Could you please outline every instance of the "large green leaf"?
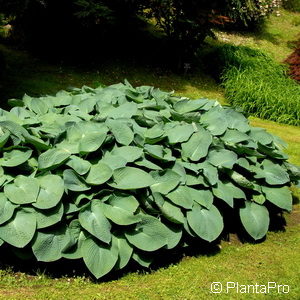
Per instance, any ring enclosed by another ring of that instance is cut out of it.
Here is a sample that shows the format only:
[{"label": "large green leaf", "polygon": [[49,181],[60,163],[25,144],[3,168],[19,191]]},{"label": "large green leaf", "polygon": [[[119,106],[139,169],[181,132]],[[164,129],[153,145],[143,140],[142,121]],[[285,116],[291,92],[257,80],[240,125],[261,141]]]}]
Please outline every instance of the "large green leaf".
[{"label": "large green leaf", "polygon": [[106,164],[100,161],[96,164],[91,166],[90,170],[86,179],[86,182],[91,185],[99,185],[104,183],[108,181],[112,175],[113,174],[113,170]]},{"label": "large green leaf", "polygon": [[226,130],[228,126],[228,122],[227,121],[226,116],[223,110],[220,106],[216,106],[201,116],[200,123],[204,125],[204,127],[210,131],[214,136],[218,136],[223,134]]},{"label": "large green leaf", "polygon": [[139,206],[139,203],[134,196],[127,194],[117,193],[115,194],[114,194],[110,197],[108,202],[111,206],[120,208],[130,212],[133,213],[136,211]]},{"label": "large green leaf", "polygon": [[265,178],[266,182],[271,185],[281,185],[286,183],[290,181],[290,179],[288,173],[279,165],[274,163],[269,160],[265,159],[262,164],[262,169],[259,168],[255,169],[256,173],[256,178]]},{"label": "large green leaf", "polygon": [[250,140],[249,135],[248,135],[244,133],[234,129],[227,129],[227,130],[223,136],[220,138],[225,142],[230,144],[234,144],[244,142]]},{"label": "large green leaf", "polygon": [[32,239],[35,233],[36,229],[36,217],[33,210],[28,208],[18,208],[15,212],[13,216],[9,221],[5,223],[0,226],[0,238],[11,245],[18,248],[22,248],[26,246]]},{"label": "large green leaf", "polygon": [[134,245],[136,247],[141,250],[148,251],[154,251],[159,249],[166,245],[168,241],[168,237],[169,233],[165,226],[156,218],[148,215],[142,215],[141,217],[142,221],[137,224],[134,229],[126,230],[125,235],[130,244]]},{"label": "large green leaf", "polygon": [[107,127],[100,123],[90,122],[79,122],[73,126],[68,129],[67,134],[67,139],[70,143],[74,143],[78,145],[78,152],[92,152],[97,150],[103,143],[107,135],[108,129]]},{"label": "large green leaf", "polygon": [[114,155],[122,157],[128,162],[133,162],[141,157],[143,152],[143,149],[138,147],[132,146],[125,146],[121,147],[115,147],[111,153]]},{"label": "large green leaf", "polygon": [[192,135],[188,142],[182,144],[182,156],[189,159],[193,161],[199,161],[199,160],[207,155],[210,144],[211,145],[212,141],[212,137],[210,133],[204,129],[200,128],[197,132]]},{"label": "large green leaf", "polygon": [[38,231],[32,243],[32,249],[34,254],[38,261],[42,261],[47,262],[56,261],[62,257],[62,252],[67,245],[70,241],[70,234],[67,226],[61,224],[59,227],[42,231]]},{"label": "large green leaf", "polygon": [[76,156],[72,155],[69,160],[66,164],[67,165],[76,171],[79,175],[83,175],[87,173],[89,170],[91,166],[91,163],[88,161]]},{"label": "large green leaf", "polygon": [[118,189],[125,190],[137,189],[146,187],[150,186],[155,183],[154,179],[147,173],[144,171],[140,169],[132,167],[123,167],[125,168],[121,168],[114,170],[113,175],[113,183],[110,183],[111,186]]},{"label": "large green leaf", "polygon": [[90,271],[97,279],[105,275],[110,272],[118,261],[118,250],[117,246],[113,242],[112,246],[104,244],[96,240],[89,236],[83,243],[81,251],[82,253],[83,259],[87,267]]},{"label": "large green leaf", "polygon": [[37,229],[40,229],[45,228],[51,226],[60,222],[63,216],[64,212],[64,207],[62,203],[59,203],[58,205],[52,208],[45,210],[46,209],[41,210],[39,209],[35,209],[36,213],[37,225]]},{"label": "large green leaf", "polygon": [[60,201],[63,195],[64,191],[64,182],[62,178],[60,176],[56,175],[47,175],[39,177],[38,178],[40,186],[40,190],[38,196],[38,197],[35,203],[33,203],[33,206],[39,209],[49,209],[55,207]]},{"label": "large green leaf", "polygon": [[167,136],[170,144],[174,144],[179,143],[186,142],[197,128],[195,127],[191,124],[184,124],[182,125],[178,125],[166,131],[165,135]]},{"label": "large green leaf", "polygon": [[231,169],[235,163],[236,163],[238,158],[236,154],[234,152],[224,149],[220,149],[222,150],[214,150],[209,152],[208,158],[208,162],[215,166],[219,168],[222,167],[228,168]]},{"label": "large green leaf", "polygon": [[121,121],[117,120],[108,120],[107,122],[107,126],[109,127],[115,138],[117,142],[123,145],[128,145],[133,141],[134,135],[132,131],[129,126],[125,123]]},{"label": "large green leaf", "polygon": [[118,249],[118,260],[116,264],[116,268],[119,269],[121,269],[125,267],[128,263],[132,255],[133,251],[133,247],[129,244],[124,235],[125,234],[118,233],[114,233],[112,236],[112,245]]},{"label": "large green leaf", "polygon": [[267,145],[271,143],[274,139],[273,137],[270,133],[266,132],[266,130],[262,128],[251,128],[250,134],[249,134],[251,138],[252,138],[256,141],[263,145]]},{"label": "large green leaf", "polygon": [[76,172],[70,169],[68,169],[63,172],[63,177],[65,188],[72,191],[85,191],[90,189],[90,187],[85,184],[84,180],[77,175]]},{"label": "large green leaf", "polygon": [[132,102],[127,102],[109,111],[108,115],[109,117],[114,119],[125,118],[130,118],[137,113],[137,104],[136,104]]},{"label": "large green leaf", "polygon": [[94,236],[104,243],[110,243],[111,239],[111,225],[105,216],[103,207],[102,203],[98,200],[92,200],[91,204],[82,209],[79,214],[79,219],[81,226]]},{"label": "large green leaf", "polygon": [[11,167],[15,167],[20,165],[27,161],[31,156],[32,154],[32,150],[11,150],[13,151],[5,152],[4,153],[2,158],[0,158],[0,166]]},{"label": "large green leaf", "polygon": [[262,186],[262,190],[267,200],[271,202],[280,208],[290,211],[292,210],[292,196],[291,192],[287,186],[281,187],[270,187]]},{"label": "large green leaf", "polygon": [[191,209],[193,205],[193,200],[188,187],[184,186],[180,186],[170,193],[165,196],[169,199],[175,204],[186,209]]},{"label": "large green leaf", "polygon": [[168,201],[164,201],[162,205],[158,205],[161,212],[164,217],[173,223],[182,224],[184,223],[184,215],[179,207],[176,206]]},{"label": "large green leaf", "polygon": [[129,225],[134,224],[142,220],[141,219],[138,215],[135,215],[127,210],[120,207],[108,205],[106,204],[102,204],[103,212],[106,218],[110,219],[112,222],[118,225]]},{"label": "large green leaf", "polygon": [[7,199],[3,193],[0,193],[0,225],[11,219],[13,215],[15,210],[18,206],[14,204],[7,200]]},{"label": "large green leaf", "polygon": [[241,221],[244,227],[249,234],[256,240],[263,238],[266,234],[268,230],[269,226],[269,213],[266,207],[262,206],[253,202],[247,201],[245,203],[245,207],[241,208],[240,211],[240,215]]},{"label": "large green leaf", "polygon": [[208,103],[208,100],[206,99],[199,99],[191,101],[189,100],[182,100],[175,103],[174,108],[176,111],[183,114],[188,112],[197,111],[206,104]]},{"label": "large green leaf", "polygon": [[218,181],[216,187],[213,187],[213,194],[220,199],[221,199],[226,202],[229,206],[233,207],[233,199],[246,199],[246,196],[244,192],[240,189],[234,185],[230,182],[226,181],[222,182],[223,181]]},{"label": "large green leaf", "polygon": [[151,184],[151,190],[154,192],[158,192],[162,194],[167,194],[175,188],[180,182],[181,176],[175,172],[169,169],[165,170],[167,171],[161,172],[151,172],[152,177],[154,178],[155,182],[152,186]]},{"label": "large green leaf", "polygon": [[41,169],[54,168],[58,165],[59,165],[65,161],[70,157],[72,153],[67,149],[61,149],[53,148],[53,149],[46,150],[48,151],[42,153],[38,158],[38,168]]},{"label": "large green leaf", "polygon": [[168,233],[168,238],[167,245],[163,247],[167,249],[172,249],[179,245],[177,244],[181,241],[182,235],[182,227],[174,224],[167,224],[169,225],[165,225],[167,229]]},{"label": "large green leaf", "polygon": [[217,239],[221,233],[223,229],[223,219],[220,213],[217,208],[212,205],[210,209],[202,208],[199,204],[195,204],[192,210],[187,212],[187,216],[188,224],[197,235],[201,238],[209,242],[211,242]]},{"label": "large green leaf", "polygon": [[22,175],[20,175],[15,178],[14,182],[9,184],[5,185],[4,190],[5,195],[12,203],[19,204],[24,204],[33,203],[37,201],[37,199],[40,187],[39,182],[36,178],[26,177]]}]

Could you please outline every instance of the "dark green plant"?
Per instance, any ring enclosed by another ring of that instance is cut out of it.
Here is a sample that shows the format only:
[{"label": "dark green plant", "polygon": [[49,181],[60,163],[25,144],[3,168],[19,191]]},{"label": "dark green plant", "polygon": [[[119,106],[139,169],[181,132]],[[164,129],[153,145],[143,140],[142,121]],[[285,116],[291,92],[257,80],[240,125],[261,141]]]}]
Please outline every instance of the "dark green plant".
[{"label": "dark green plant", "polygon": [[2,155],[0,162],[1,181],[0,206],[0,244],[9,247],[23,249],[22,253],[30,252],[38,261],[51,262],[61,258],[82,259],[97,279],[114,270],[122,269],[132,260],[147,268],[161,250],[170,251],[198,240],[212,242],[218,239],[224,230],[223,213],[230,210],[230,218],[240,218],[241,224],[253,239],[259,240],[265,236],[269,227],[269,211],[292,210],[292,196],[288,187],[293,182],[299,185],[299,169],[287,162],[287,157],[281,150],[283,141],[260,128],[251,127],[244,116],[230,108],[221,106],[215,101],[200,99],[192,101],[186,98],[178,98],[149,86],[134,88],[128,83],[93,89],[86,87],[69,92],[62,91],[53,96],[34,98],[25,95],[23,100],[11,99],[10,104],[16,106],[9,111],[0,110],[0,144]]}]

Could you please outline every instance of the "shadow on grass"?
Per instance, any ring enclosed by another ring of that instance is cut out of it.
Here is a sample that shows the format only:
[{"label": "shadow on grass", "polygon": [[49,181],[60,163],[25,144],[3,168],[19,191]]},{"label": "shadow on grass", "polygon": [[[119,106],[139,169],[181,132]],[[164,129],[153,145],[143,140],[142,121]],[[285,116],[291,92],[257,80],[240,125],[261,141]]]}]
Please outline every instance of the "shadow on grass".
[{"label": "shadow on grass", "polygon": [[[66,277],[70,278],[75,277],[83,277],[96,283],[99,282],[106,282],[119,279],[127,274],[134,272],[141,273],[141,274],[155,271],[162,268],[166,268],[172,265],[178,264],[184,257],[199,256],[214,256],[220,252],[219,244],[220,240],[210,243],[201,240],[197,242],[193,242],[187,247],[174,250],[160,250],[153,253],[154,260],[149,268],[143,267],[133,260],[132,259],[124,269],[113,271],[98,280],[93,277],[86,267],[82,259],[73,260],[63,259],[53,262],[38,262],[34,259],[30,249],[13,249],[6,245],[0,248],[0,257],[1,255],[0,266],[0,270],[8,270],[14,272],[18,276],[17,274],[22,273],[29,277],[43,275],[49,278],[58,279]],[[29,254],[26,260],[19,257],[21,256],[24,258],[27,253]]]}]

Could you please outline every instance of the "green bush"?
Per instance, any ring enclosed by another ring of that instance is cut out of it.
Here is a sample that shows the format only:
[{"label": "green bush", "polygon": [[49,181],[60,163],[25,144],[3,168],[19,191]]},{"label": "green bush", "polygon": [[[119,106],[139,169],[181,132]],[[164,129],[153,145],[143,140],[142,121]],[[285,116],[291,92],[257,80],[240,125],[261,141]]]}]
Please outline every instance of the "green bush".
[{"label": "green bush", "polygon": [[299,0],[284,0],[283,3],[283,7],[288,10],[295,12],[300,12],[300,4]]},{"label": "green bush", "polygon": [[2,155],[0,162],[2,192],[0,194],[0,244],[11,249],[21,248],[23,256],[26,251],[39,261],[49,262],[61,259],[81,259],[97,279],[114,270],[122,269],[132,260],[147,268],[158,255],[158,251],[182,248],[194,241],[213,242],[219,238],[222,232],[228,230],[223,219],[228,210],[230,219],[238,217],[243,227],[253,239],[258,240],[264,237],[269,227],[269,211],[292,210],[292,197],[288,186],[300,179],[299,169],[287,162],[287,157],[281,150],[281,140],[262,129],[251,127],[243,115],[228,107],[222,107],[215,101],[200,99],[192,101],[186,98],[178,98],[149,86],[134,88],[128,82],[103,88],[92,89],[87,87],[70,92],[62,91],[53,96],[34,98],[25,95],[22,101],[14,99],[9,102],[15,106],[10,111],[0,110],[0,144]]},{"label": "green bush", "polygon": [[300,125],[300,86],[293,80],[287,76],[287,68],[279,64],[263,52],[246,47],[238,46],[225,45],[218,48],[211,56],[215,56],[213,64],[217,64],[217,71],[221,70],[221,79],[225,88],[225,93],[228,100],[234,107],[239,107],[244,111],[258,117],[292,125]]}]

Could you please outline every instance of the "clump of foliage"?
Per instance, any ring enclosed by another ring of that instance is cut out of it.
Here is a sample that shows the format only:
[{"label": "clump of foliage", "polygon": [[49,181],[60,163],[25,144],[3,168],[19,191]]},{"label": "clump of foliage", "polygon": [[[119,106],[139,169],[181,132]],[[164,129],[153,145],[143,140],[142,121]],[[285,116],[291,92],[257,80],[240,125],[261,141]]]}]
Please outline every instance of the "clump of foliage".
[{"label": "clump of foliage", "polygon": [[292,210],[292,197],[289,188],[290,182],[299,183],[300,176],[299,169],[287,162],[287,157],[281,150],[282,141],[260,128],[251,127],[244,116],[231,108],[219,106],[218,102],[205,99],[192,100],[177,97],[149,86],[133,88],[128,82],[94,89],[87,87],[70,92],[62,91],[53,96],[34,98],[25,95],[22,101],[13,99],[9,103],[15,106],[10,111],[0,110],[0,144],[2,155],[0,162],[1,181],[0,206],[0,244],[14,249],[21,248],[23,255],[28,250],[38,261],[49,262],[61,259],[82,259],[97,279],[114,270],[123,269],[132,259],[147,268],[157,256],[158,251],[178,249],[195,241],[213,242],[218,239],[224,230],[224,205],[230,212],[230,219],[239,217],[242,225],[252,238],[258,240],[266,235],[269,225],[269,211]]},{"label": "clump of foliage", "polygon": [[210,54],[213,62],[211,68],[217,70],[217,73],[221,74],[221,79],[225,88],[226,97],[233,106],[241,108],[244,111],[258,117],[292,125],[300,125],[300,86],[293,80],[287,76],[287,70],[286,66],[279,64],[266,54],[260,51],[246,47],[227,45],[219,47]]},{"label": "clump of foliage", "polygon": [[[86,48],[85,44],[93,40],[94,46],[101,45],[99,49],[108,47],[113,42],[117,44],[110,49],[118,48],[118,43],[127,42],[127,47],[133,44],[135,49],[137,41],[134,37],[138,27],[142,32],[149,23],[154,24],[159,28],[172,51],[168,51],[176,54],[180,66],[192,58],[207,35],[212,35],[212,29],[216,23],[228,22],[230,16],[230,22],[241,22],[246,25],[258,22],[278,8],[280,0],[234,0],[228,1],[190,0],[104,0],[79,0],[71,1],[45,0],[41,1],[31,0],[26,1],[22,0],[6,1],[0,0],[0,12],[14,17],[14,25],[13,29],[15,38],[30,46],[34,49],[40,49],[40,52],[46,51],[50,54],[58,52],[57,47],[62,52],[66,48],[65,54],[68,56],[76,50],[81,54]],[[79,39],[82,41],[74,46],[74,41]],[[122,36],[126,36],[126,40],[122,40]],[[126,41],[133,37],[131,41]],[[60,47],[55,46],[60,43]]]},{"label": "clump of foliage", "polygon": [[296,49],[295,49],[291,55],[287,58],[285,62],[289,64],[289,74],[293,79],[299,81],[300,83],[300,43],[299,41]]},{"label": "clump of foliage", "polygon": [[283,7],[288,10],[295,12],[300,12],[300,2],[297,0],[283,0]]}]

